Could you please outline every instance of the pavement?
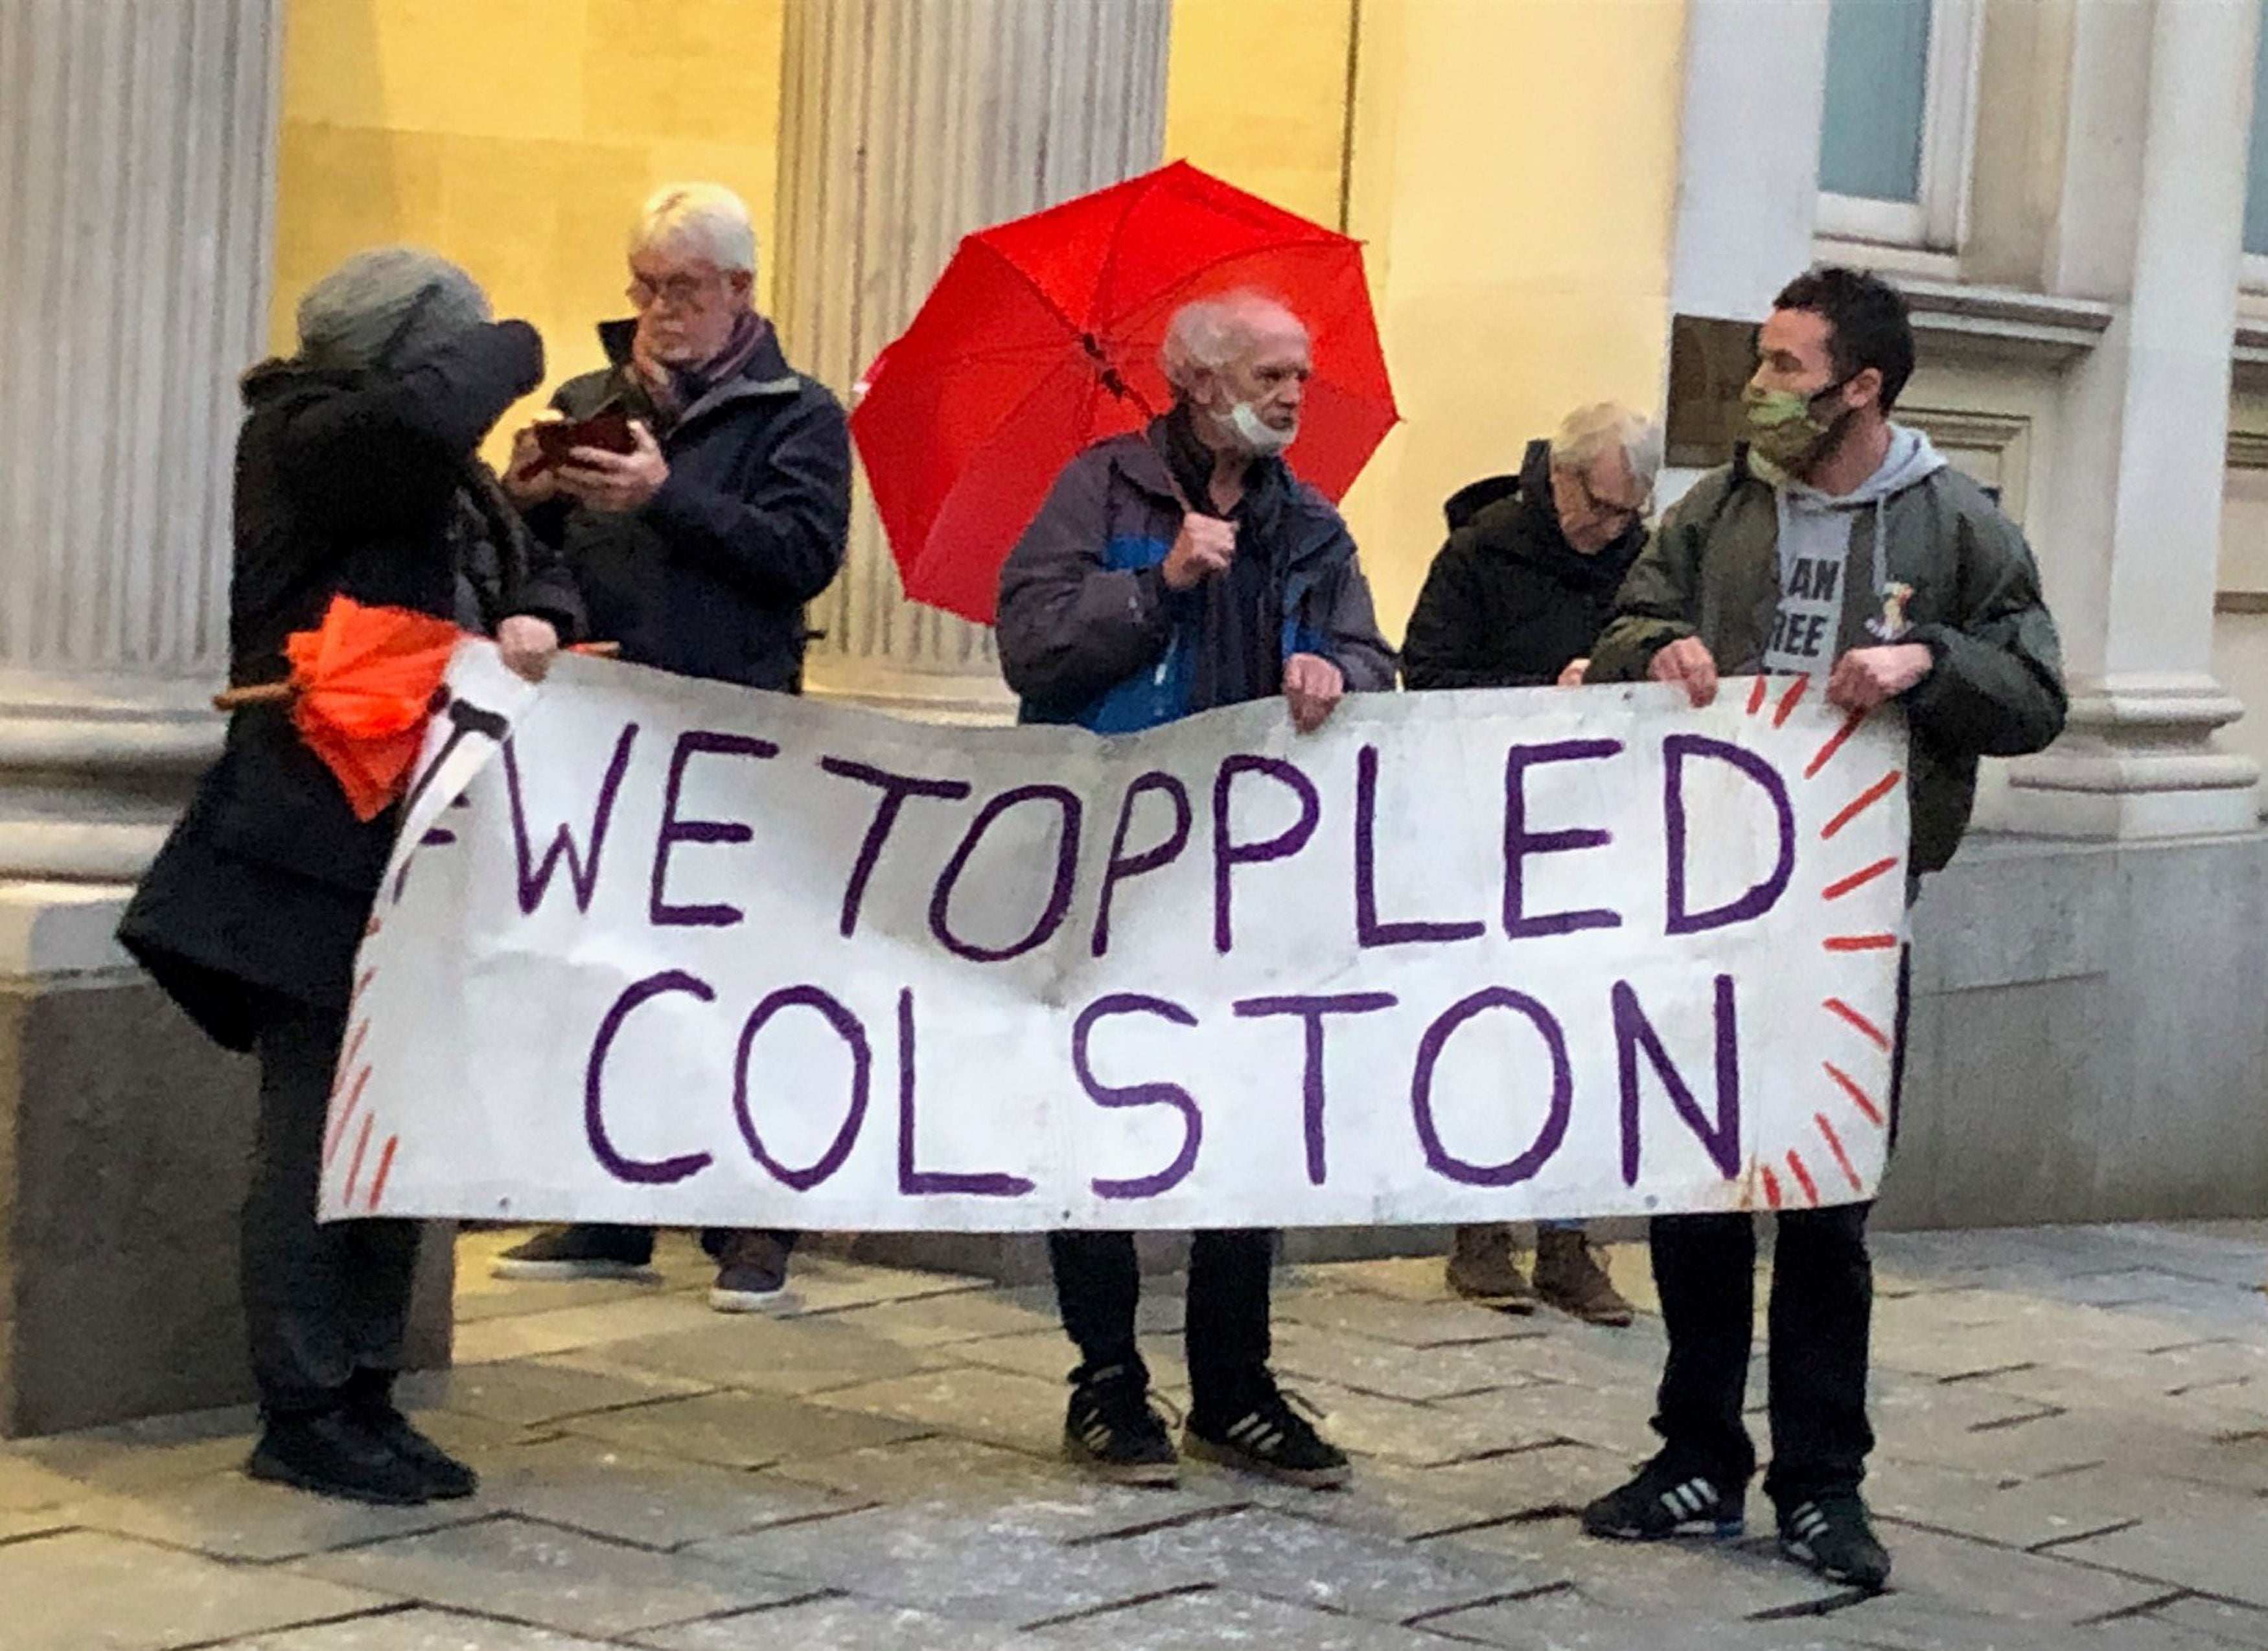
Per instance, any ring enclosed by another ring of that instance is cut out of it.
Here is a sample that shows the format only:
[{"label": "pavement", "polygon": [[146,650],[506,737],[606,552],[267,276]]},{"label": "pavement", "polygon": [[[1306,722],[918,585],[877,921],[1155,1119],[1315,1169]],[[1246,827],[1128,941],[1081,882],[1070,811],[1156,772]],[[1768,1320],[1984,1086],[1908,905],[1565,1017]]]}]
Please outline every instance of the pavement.
[{"label": "pavement", "polygon": [[[1874,1404],[1880,1442],[1867,1491],[1896,1565],[1889,1593],[1860,1598],[1776,1557],[1760,1492],[1744,1542],[1632,1547],[1584,1539],[1572,1512],[1642,1457],[1662,1336],[1652,1312],[1624,1331],[1502,1315],[1444,1298],[1438,1261],[1381,1261],[1287,1268],[1279,1277],[1276,1367],[1358,1462],[1351,1490],[1300,1493],[1192,1465],[1179,1489],[1143,1491],[1088,1483],[1057,1458],[1069,1355],[1045,1293],[856,1263],[836,1252],[798,1257],[793,1315],[726,1319],[705,1308],[706,1268],[687,1238],[666,1239],[660,1284],[499,1284],[485,1264],[514,1233],[460,1239],[458,1367],[407,1393],[420,1423],[482,1470],[477,1499],[402,1511],[338,1505],[243,1478],[250,1415],[220,1411],[0,1447],[0,1651],[1455,1651],[1455,1647],[1883,1647],[1892,1651],[2215,1651],[2268,1646],[2268,1221],[1902,1235],[1879,1240]],[[1166,1394],[1182,1403],[1178,1278],[1145,1288],[1146,1349]],[[1616,1280],[1651,1308],[1643,1249],[1616,1249]]]}]

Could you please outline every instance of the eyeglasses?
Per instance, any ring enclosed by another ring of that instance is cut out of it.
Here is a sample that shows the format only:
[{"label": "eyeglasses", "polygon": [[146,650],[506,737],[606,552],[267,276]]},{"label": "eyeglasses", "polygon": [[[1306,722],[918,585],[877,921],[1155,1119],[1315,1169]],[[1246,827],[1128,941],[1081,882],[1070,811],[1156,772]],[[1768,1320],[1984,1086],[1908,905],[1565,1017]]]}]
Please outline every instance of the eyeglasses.
[{"label": "eyeglasses", "polygon": [[1569,472],[1569,477],[1579,492],[1585,512],[1625,529],[1642,520],[1651,499],[1643,498],[1635,504],[1626,505],[1601,498],[1593,492],[1586,475],[1580,468]]},{"label": "eyeglasses", "polygon": [[661,303],[678,311],[696,306],[712,289],[714,276],[679,272],[657,282],[635,273],[625,292],[632,306],[641,311]]}]

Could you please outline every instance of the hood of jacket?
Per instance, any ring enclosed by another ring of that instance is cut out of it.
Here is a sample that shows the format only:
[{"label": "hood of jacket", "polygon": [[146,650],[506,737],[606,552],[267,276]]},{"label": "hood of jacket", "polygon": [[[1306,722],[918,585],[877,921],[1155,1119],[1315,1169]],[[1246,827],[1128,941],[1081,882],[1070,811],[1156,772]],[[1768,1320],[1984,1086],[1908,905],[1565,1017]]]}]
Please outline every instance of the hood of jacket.
[{"label": "hood of jacket", "polygon": [[1548,440],[1529,442],[1519,473],[1483,478],[1460,489],[1444,502],[1444,513],[1453,534],[1462,533],[1483,553],[1507,556],[1534,567],[1564,586],[1584,590],[1617,586],[1645,543],[1646,529],[1639,522],[1595,553],[1580,552],[1569,544],[1561,527],[1550,489],[1550,448]]}]

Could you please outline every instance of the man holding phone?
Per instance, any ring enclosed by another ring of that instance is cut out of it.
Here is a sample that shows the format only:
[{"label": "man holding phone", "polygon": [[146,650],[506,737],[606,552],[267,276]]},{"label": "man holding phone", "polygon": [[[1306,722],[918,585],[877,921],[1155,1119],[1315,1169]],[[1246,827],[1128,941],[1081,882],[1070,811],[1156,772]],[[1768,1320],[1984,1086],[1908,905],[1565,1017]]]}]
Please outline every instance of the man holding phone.
[{"label": "man holding phone", "polygon": [[[849,520],[850,462],[846,416],[833,394],[786,365],[770,322],[754,308],[755,238],[744,203],[719,184],[668,185],[646,201],[630,238],[628,295],[636,315],[599,327],[610,365],[566,382],[552,399],[555,418],[520,430],[503,484],[538,538],[563,549],[585,596],[591,636],[618,644],[623,660],[791,694],[801,690],[806,606],[831,583],[843,561]],[[579,1224],[541,1234],[499,1258],[498,1276],[557,1279],[644,1275],[652,1254],[651,1229]],[[722,1311],[763,1310],[782,1304],[792,1233],[711,1230],[702,1241],[720,1268],[710,1304]]]}]

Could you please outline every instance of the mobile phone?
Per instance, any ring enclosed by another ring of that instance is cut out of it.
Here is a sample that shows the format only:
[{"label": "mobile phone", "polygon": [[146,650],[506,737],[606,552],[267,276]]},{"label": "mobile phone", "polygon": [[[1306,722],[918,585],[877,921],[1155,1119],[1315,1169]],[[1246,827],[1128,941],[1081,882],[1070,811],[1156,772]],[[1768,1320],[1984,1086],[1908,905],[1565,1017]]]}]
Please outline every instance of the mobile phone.
[{"label": "mobile phone", "polygon": [[628,413],[618,402],[609,402],[583,419],[543,421],[533,426],[539,453],[529,468],[531,474],[566,461],[571,449],[580,446],[594,447],[618,453],[630,453],[637,449]]}]

